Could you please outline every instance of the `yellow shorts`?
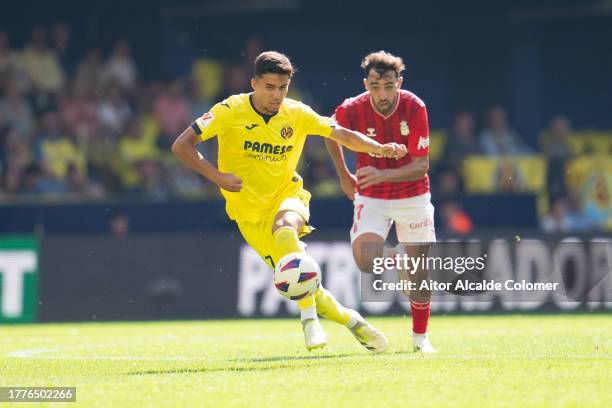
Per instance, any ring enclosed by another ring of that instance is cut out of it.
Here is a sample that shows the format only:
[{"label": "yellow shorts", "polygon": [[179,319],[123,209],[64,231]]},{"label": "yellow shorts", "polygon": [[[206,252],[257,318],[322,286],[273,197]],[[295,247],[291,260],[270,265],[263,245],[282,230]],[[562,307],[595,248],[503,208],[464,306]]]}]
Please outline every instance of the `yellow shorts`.
[{"label": "yellow shorts", "polygon": [[239,230],[247,243],[273,268],[278,261],[274,247],[275,245],[273,237],[272,229],[275,218],[279,212],[289,210],[294,211],[301,215],[305,221],[305,225],[298,233],[300,237],[308,234],[315,229],[308,224],[310,214],[309,207],[309,203],[311,195],[307,190],[301,189],[296,192],[280,198],[277,203],[267,217],[258,222],[237,222]]}]

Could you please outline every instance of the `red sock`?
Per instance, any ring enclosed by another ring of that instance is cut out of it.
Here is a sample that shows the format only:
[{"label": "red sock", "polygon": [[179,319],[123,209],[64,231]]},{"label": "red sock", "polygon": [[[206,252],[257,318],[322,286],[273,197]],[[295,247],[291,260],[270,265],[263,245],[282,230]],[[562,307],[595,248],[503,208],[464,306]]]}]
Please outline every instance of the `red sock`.
[{"label": "red sock", "polygon": [[413,328],[413,332],[417,334],[425,334],[427,331],[427,327],[430,314],[430,302],[416,302],[411,300],[410,302],[412,315]]}]

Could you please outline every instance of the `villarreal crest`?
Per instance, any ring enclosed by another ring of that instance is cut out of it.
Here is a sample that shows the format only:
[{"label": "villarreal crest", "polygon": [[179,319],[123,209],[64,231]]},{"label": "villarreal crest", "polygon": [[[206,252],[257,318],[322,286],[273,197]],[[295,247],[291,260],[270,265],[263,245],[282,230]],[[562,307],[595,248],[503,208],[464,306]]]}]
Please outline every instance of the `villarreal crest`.
[{"label": "villarreal crest", "polygon": [[293,134],[293,130],[291,126],[287,125],[284,125],[280,132],[281,137],[286,140],[290,139],[291,138]]}]

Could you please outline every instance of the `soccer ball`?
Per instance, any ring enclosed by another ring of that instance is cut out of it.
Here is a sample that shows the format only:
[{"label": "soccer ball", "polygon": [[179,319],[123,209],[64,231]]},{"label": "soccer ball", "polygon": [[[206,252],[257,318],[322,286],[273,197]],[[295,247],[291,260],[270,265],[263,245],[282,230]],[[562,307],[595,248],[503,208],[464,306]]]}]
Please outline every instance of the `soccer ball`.
[{"label": "soccer ball", "polygon": [[291,300],[299,300],[315,293],[320,285],[321,275],[320,269],[316,261],[304,252],[295,252],[287,255],[280,259],[275,268],[274,275],[274,284],[280,294],[285,297]]}]

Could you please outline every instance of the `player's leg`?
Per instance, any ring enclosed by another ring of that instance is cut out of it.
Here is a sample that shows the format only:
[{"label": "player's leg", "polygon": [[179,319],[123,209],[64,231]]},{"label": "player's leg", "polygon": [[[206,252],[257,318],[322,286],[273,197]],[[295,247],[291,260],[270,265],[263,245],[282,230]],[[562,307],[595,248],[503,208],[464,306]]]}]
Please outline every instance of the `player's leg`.
[{"label": "player's leg", "polygon": [[[310,216],[309,209],[310,193],[303,189],[281,202],[272,227],[274,239],[277,249],[277,259],[291,252],[303,251],[299,241],[299,237],[308,234],[312,229],[307,222]],[[337,302],[330,292],[321,286],[314,296],[297,301],[302,315],[309,318],[318,314],[343,325],[348,324],[351,318],[349,311]]]},{"label": "player's leg", "polygon": [[[272,233],[272,227],[274,223],[274,219],[270,219],[257,223],[239,222],[238,226],[242,235],[246,241],[262,258],[273,270],[278,261],[283,255],[278,255],[284,252],[288,253],[304,251],[299,244],[293,244],[292,234],[288,231],[290,227],[276,235],[279,241],[277,245],[274,239],[275,237]],[[304,311],[301,312],[306,346],[309,350],[326,346],[326,337],[324,332],[318,321],[318,318],[314,306],[314,296],[311,296],[312,305],[302,303],[302,310],[312,307],[312,320],[307,321],[306,325],[304,320],[307,316]],[[286,221],[287,227],[293,225],[293,230],[300,227],[299,220],[296,225],[294,217],[288,216]],[[276,228],[275,232],[280,229]]]},{"label": "player's leg", "polygon": [[365,273],[371,273],[373,265],[374,258],[389,256],[388,252],[384,247],[384,243],[391,227],[393,222],[389,215],[385,200],[372,199],[365,197],[357,196],[354,202],[354,218],[350,233],[351,242],[354,259],[360,270]]},{"label": "player's leg", "polygon": [[[433,224],[434,208],[427,197],[426,201],[417,196],[415,204],[404,207],[399,204],[396,208],[396,229],[399,240],[405,252],[409,257],[426,259],[429,249],[436,239]],[[414,350],[429,353],[436,352],[428,339],[427,332],[431,307],[431,291],[427,289],[418,289],[412,291],[408,294],[412,316],[412,333]],[[422,281],[429,279],[429,272],[426,264],[420,263],[418,268],[413,271],[399,270],[400,278],[415,282],[417,289]]]},{"label": "player's leg", "polygon": [[[306,224],[306,220],[302,215],[295,211],[290,209],[281,209],[275,216],[272,228],[272,234],[274,245],[274,260],[277,262],[286,255],[297,252],[304,252],[303,248],[300,244],[298,233],[302,231]],[[327,337],[318,319],[316,308],[315,295],[297,301],[304,334],[306,347],[310,350],[324,347],[327,343]]]},{"label": "player's leg", "polygon": [[[387,215],[384,200],[371,199],[357,196],[354,203],[354,220],[350,235],[354,259],[360,270],[364,273],[372,272],[374,258],[389,255],[387,250],[384,246],[385,239],[392,225],[392,221]],[[359,342],[370,350],[378,352],[386,350],[388,343],[386,338],[383,334],[368,323],[354,310],[354,317],[358,323],[350,329]]]},{"label": "player's leg", "polygon": [[[302,231],[306,223],[305,218],[296,211],[284,209],[278,212],[275,218],[272,229],[277,252],[276,257],[278,259],[290,253],[304,251],[300,245],[297,231]],[[338,303],[331,293],[321,286],[314,296],[300,300],[298,304],[302,316],[302,320],[314,318],[317,314],[344,325],[348,324],[351,318],[351,312]]]},{"label": "player's leg", "polygon": [[[378,352],[384,351],[387,346],[387,342],[383,335],[366,322],[356,311],[344,307],[321,285],[319,289],[314,296],[314,302],[308,298],[298,301],[303,324],[306,341],[308,346],[310,332],[316,333],[323,330],[315,316],[320,315],[338,323],[345,325],[362,344],[371,351]],[[309,216],[308,206],[310,195],[304,190],[297,193],[297,197],[291,197],[283,201],[279,208],[273,223],[273,235],[279,251],[277,256],[282,256],[281,251],[295,251],[298,246],[303,250],[299,243],[297,231],[301,236],[310,232],[311,228],[307,223]]]}]

